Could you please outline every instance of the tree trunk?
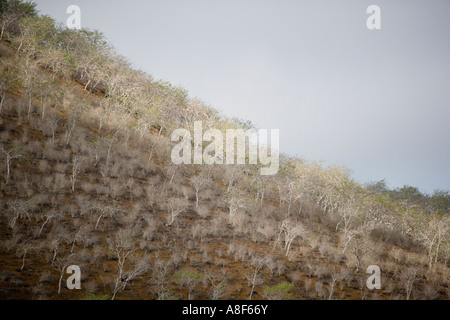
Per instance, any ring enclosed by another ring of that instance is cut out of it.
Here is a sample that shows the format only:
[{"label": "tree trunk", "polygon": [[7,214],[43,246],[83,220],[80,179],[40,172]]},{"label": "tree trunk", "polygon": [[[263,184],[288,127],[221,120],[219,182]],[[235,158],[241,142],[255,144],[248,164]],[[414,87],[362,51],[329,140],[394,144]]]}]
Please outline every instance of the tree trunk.
[{"label": "tree trunk", "polygon": [[91,80],[88,80],[88,81],[85,86],[84,89],[85,90],[87,90],[88,85],[90,84]]},{"label": "tree trunk", "polygon": [[175,168],[170,180],[169,184],[172,184],[173,179],[176,172],[176,168]]},{"label": "tree trunk", "polygon": [[330,292],[328,298],[328,300],[332,300],[332,298],[334,290],[334,283],[331,283],[330,286]]},{"label": "tree trunk", "polygon": [[27,118],[29,121],[31,112],[32,106],[32,96],[33,95],[29,94],[28,110]]},{"label": "tree trunk", "polygon": [[27,251],[25,251],[23,255],[22,264],[21,269],[19,270],[23,270],[25,263],[25,262]]},{"label": "tree trunk", "polygon": [[1,96],[0,107],[0,114],[2,113],[2,109],[4,101],[6,97],[6,96],[4,92]]},{"label": "tree trunk", "polygon": [[60,277],[59,279],[58,290],[58,294],[60,294],[61,290],[61,286],[62,280],[64,273],[65,266],[64,266],[61,271]]},{"label": "tree trunk", "polygon": [[45,225],[48,221],[50,219],[47,218],[42,225],[39,231],[37,238],[39,238],[42,232]]},{"label": "tree trunk", "polygon": [[103,214],[101,214],[98,219],[94,228],[95,229],[97,229],[99,223],[101,218],[102,218]]},{"label": "tree trunk", "polygon": [[59,249],[55,248],[53,257],[52,262],[54,262],[55,261],[58,250]]},{"label": "tree trunk", "polygon": [[9,181],[10,177],[10,170],[11,158],[9,154],[7,154],[7,162],[6,160],[7,168],[7,172],[6,181]]},{"label": "tree trunk", "polygon": [[256,281],[256,277],[257,277],[258,270],[255,270],[255,272],[253,276],[252,282],[252,286],[251,291],[249,297],[248,301],[249,300],[253,299],[252,298],[252,296],[253,294]]}]

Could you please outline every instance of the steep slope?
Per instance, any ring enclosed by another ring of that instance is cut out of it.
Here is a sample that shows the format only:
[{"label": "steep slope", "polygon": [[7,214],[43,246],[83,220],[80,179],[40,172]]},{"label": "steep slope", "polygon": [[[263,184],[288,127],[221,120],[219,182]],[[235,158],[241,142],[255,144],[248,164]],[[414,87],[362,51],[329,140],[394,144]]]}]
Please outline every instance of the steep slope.
[{"label": "steep slope", "polygon": [[[50,18],[27,14],[8,27],[8,37],[0,41],[2,107],[0,111],[1,189],[0,210],[0,298],[15,299],[279,299],[438,299],[449,299],[449,236],[448,209],[430,205],[432,199],[411,201],[382,188],[366,187],[356,184],[344,169],[335,167],[323,168],[316,164],[283,156],[278,174],[271,176],[258,175],[259,165],[174,165],[169,157],[174,143],[169,140],[175,128],[193,128],[193,122],[200,120],[214,129],[248,128],[248,123],[226,117],[198,100],[190,98],[185,90],[153,79],[142,72],[131,69],[125,59],[117,55],[98,32],[58,29]],[[382,273],[382,289],[370,291],[366,286],[366,267],[378,264]],[[68,265],[80,266],[82,283],[80,291],[66,288]]]}]

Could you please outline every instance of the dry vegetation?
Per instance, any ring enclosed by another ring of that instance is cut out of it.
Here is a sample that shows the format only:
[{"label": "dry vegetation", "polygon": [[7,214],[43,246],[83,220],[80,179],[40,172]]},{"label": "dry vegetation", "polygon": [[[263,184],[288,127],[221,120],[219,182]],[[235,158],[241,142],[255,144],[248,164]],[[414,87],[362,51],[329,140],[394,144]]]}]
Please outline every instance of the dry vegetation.
[{"label": "dry vegetation", "polygon": [[[411,186],[389,191],[382,182],[362,186],[352,181],[345,169],[335,167],[323,168],[317,164],[282,156],[278,175],[260,177],[257,165],[173,165],[170,160],[170,134],[175,127],[192,128],[195,119],[215,128],[247,128],[250,124],[234,119],[228,119],[198,100],[189,98],[185,90],[154,80],[148,75],[130,68],[126,60],[117,55],[98,32],[69,30],[56,26],[50,17],[37,17],[33,5],[17,1],[1,1],[0,90],[0,298],[17,299],[422,299],[449,299],[449,194],[440,190],[431,196],[422,194]],[[72,264],[80,266],[82,273],[82,290],[70,290],[65,287],[66,267]],[[382,289],[367,290],[365,269],[372,264],[380,265],[382,273]]]}]

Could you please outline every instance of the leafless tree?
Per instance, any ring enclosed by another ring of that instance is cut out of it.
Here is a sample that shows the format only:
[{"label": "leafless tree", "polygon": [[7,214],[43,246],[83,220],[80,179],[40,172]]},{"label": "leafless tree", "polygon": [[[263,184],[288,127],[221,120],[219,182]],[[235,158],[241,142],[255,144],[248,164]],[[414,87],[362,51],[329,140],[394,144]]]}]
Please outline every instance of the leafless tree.
[{"label": "leafless tree", "polygon": [[366,234],[362,233],[359,237],[353,239],[353,240],[350,245],[350,250],[356,260],[356,268],[355,272],[358,272],[361,267],[363,259],[372,249],[372,244],[370,238],[370,234]]},{"label": "leafless tree", "polygon": [[195,191],[196,195],[196,207],[200,206],[199,205],[199,192],[204,189],[208,188],[212,183],[212,181],[210,178],[204,177],[200,175],[201,176],[194,176],[190,178],[190,182]]},{"label": "leafless tree", "polygon": [[7,83],[6,82],[5,77],[3,77],[3,73],[1,78],[0,81],[0,115],[1,115],[4,102],[6,98]]},{"label": "leafless tree", "polygon": [[338,209],[339,221],[336,226],[335,230],[337,231],[340,229],[342,230],[345,236],[347,236],[347,233],[355,227],[354,225],[358,218],[361,214],[358,209],[359,204],[357,198],[353,198],[346,201],[344,205],[340,206],[342,207]]},{"label": "leafless tree", "polygon": [[[160,126],[160,129],[158,130],[158,134],[156,139],[152,142],[149,154],[148,161],[151,161],[154,151],[156,144],[158,143],[161,136],[161,131],[162,133],[163,126]],[[172,182],[172,179],[171,180]]]},{"label": "leafless tree", "polygon": [[409,267],[410,268],[403,269],[400,274],[399,276],[405,287],[406,296],[406,300],[409,300],[413,287],[414,283],[416,279],[417,272],[417,268]]},{"label": "leafless tree", "polygon": [[29,121],[33,105],[33,101],[37,98],[40,92],[39,69],[38,63],[37,62],[32,55],[34,55],[34,53],[31,55],[26,55],[19,58],[21,60],[15,66],[18,71],[19,77],[22,81],[23,85],[23,93],[27,101],[28,109],[27,114],[27,118]]},{"label": "leafless tree", "polygon": [[427,218],[425,217],[420,217],[421,221],[417,224],[416,231],[418,240],[422,242],[425,247],[426,247],[428,256],[428,267],[429,273],[432,269],[433,263],[436,264],[440,251],[442,244],[445,243],[445,239],[449,240],[449,235],[450,225],[448,217],[442,217],[435,215],[433,215]]},{"label": "leafless tree", "polygon": [[168,199],[167,204],[167,209],[169,210],[170,214],[170,220],[168,224],[170,227],[174,221],[176,217],[187,209],[188,204],[186,200],[182,198],[173,198],[173,197]]},{"label": "leafless tree", "polygon": [[45,217],[37,235],[36,238],[39,238],[43,230],[45,225],[55,216],[56,212],[53,210],[49,210],[43,213],[44,217]]},{"label": "leafless tree", "polygon": [[233,222],[233,220],[239,210],[243,210],[249,207],[250,203],[254,203],[252,201],[248,199],[247,195],[242,191],[237,189],[235,189],[231,191],[233,192],[228,193],[225,199],[225,203],[229,210],[229,218],[230,222]]},{"label": "leafless tree", "polygon": [[[48,104],[48,100],[51,99],[58,101],[62,100],[62,91],[53,83],[43,82],[41,85],[40,93],[41,103],[42,108],[41,119],[45,119],[46,109]],[[56,105],[58,103],[55,103],[55,107]]]},{"label": "leafless tree", "polygon": [[173,180],[174,180],[175,176],[177,173],[178,165],[171,163],[166,168],[166,176],[168,177],[170,176],[169,184],[172,184]]},{"label": "leafless tree", "polygon": [[29,221],[31,217],[29,213],[33,205],[33,204],[31,200],[27,200],[27,201],[15,199],[15,200],[8,203],[8,209],[7,213],[9,217],[8,225],[13,230],[19,217],[20,219],[27,218]]},{"label": "leafless tree", "polygon": [[227,180],[227,188],[226,193],[228,194],[232,189],[236,179],[237,179],[242,172],[242,170],[239,165],[230,165],[232,166],[227,166],[228,170],[225,172],[225,176]]},{"label": "leafless tree", "polygon": [[280,204],[284,203],[283,202],[287,203],[287,216],[289,216],[291,211],[291,208],[294,204],[298,200],[301,193],[300,193],[298,184],[294,181],[287,181],[283,180],[278,181],[278,188],[280,195]]},{"label": "leafless tree", "polygon": [[259,175],[255,175],[254,179],[252,183],[256,191],[255,201],[256,205],[258,202],[261,207],[263,204],[264,199],[266,190],[269,184],[269,179],[265,176]]},{"label": "leafless tree", "polygon": [[73,193],[75,190],[75,185],[77,178],[79,174],[83,169],[85,164],[84,157],[83,157],[80,155],[74,155],[72,158],[72,166],[71,185],[71,189]]},{"label": "leafless tree", "polygon": [[56,48],[49,47],[45,50],[44,54],[40,58],[40,62],[46,67],[46,71],[50,71],[51,77],[51,82],[55,81],[55,76],[58,74],[64,76],[67,72],[68,66],[63,51]]},{"label": "leafless tree", "polygon": [[59,257],[52,262],[53,267],[59,271],[60,275],[58,283],[58,294],[60,294],[61,290],[62,280],[65,273],[66,267],[74,263],[75,258],[75,254],[71,254],[61,257]]},{"label": "leafless tree", "polygon": [[248,300],[251,300],[254,292],[255,286],[263,284],[262,283],[262,278],[260,272],[263,267],[270,261],[269,257],[264,255],[255,255],[251,257],[251,259],[250,263],[252,267],[253,268],[251,273],[247,275],[247,279],[250,287],[251,287],[251,289]]},{"label": "leafless tree", "polygon": [[228,280],[226,276],[225,275],[217,276],[213,276],[210,272],[207,276],[206,274],[206,280],[208,281],[211,288],[210,293],[209,291],[209,296],[211,300],[217,300],[223,297],[228,294]]},{"label": "leafless tree", "polygon": [[10,169],[12,161],[19,158],[24,157],[24,149],[22,145],[14,144],[10,144],[12,145],[5,146],[0,148],[3,153],[5,154],[6,158],[6,166],[7,170],[6,181],[7,183],[9,180],[11,175],[11,171]]},{"label": "leafless tree", "polygon": [[75,129],[76,123],[78,119],[78,113],[74,108],[74,111],[69,117],[67,124],[65,135],[64,137],[65,145],[68,146],[72,135],[73,130]]},{"label": "leafless tree", "polygon": [[97,213],[98,217],[95,224],[94,229],[97,229],[101,219],[106,216],[113,218],[115,218],[124,212],[124,210],[120,208],[114,206],[99,204],[101,203],[98,203],[89,208],[89,212],[93,212]]},{"label": "leafless tree", "polygon": [[16,254],[20,257],[22,258],[22,264],[20,270],[22,270],[24,269],[26,257],[28,252],[36,249],[36,244],[28,240],[23,242],[17,247]]},{"label": "leafless tree", "polygon": [[294,220],[286,219],[281,223],[279,234],[274,246],[275,248],[283,234],[284,238],[284,246],[285,256],[288,256],[290,249],[292,243],[295,238],[299,236],[301,237],[305,235],[305,230],[302,225],[293,221]]},{"label": "leafless tree", "polygon": [[[156,288],[157,296],[158,294],[157,300],[166,300],[172,298],[172,294],[170,292],[167,288],[168,277],[170,270],[170,261],[165,261],[159,260],[155,262],[154,267],[152,274],[152,278],[151,282],[153,282]],[[150,281],[146,282],[149,283]]]},{"label": "leafless tree", "polygon": [[331,271],[331,279],[329,282],[329,291],[328,300],[332,300],[333,295],[335,286],[341,281],[345,279],[348,275],[348,273],[345,269],[341,268],[342,269],[336,269],[336,268]]},{"label": "leafless tree", "polygon": [[54,145],[55,141],[55,137],[56,131],[58,127],[58,122],[59,124],[60,118],[58,117],[52,117],[49,122],[49,126],[51,130],[52,134],[52,142]]},{"label": "leafless tree", "polygon": [[4,69],[0,76],[0,114],[1,116],[3,106],[5,102],[6,98],[6,94],[8,89],[15,86],[16,82],[16,76],[14,72],[15,67],[8,62],[6,62],[2,65]]},{"label": "leafless tree", "polygon": [[118,267],[117,275],[115,277],[114,288],[112,298],[113,301],[118,292],[125,289],[126,285],[135,278],[139,276],[148,270],[148,263],[145,257],[140,259],[133,264],[131,268],[125,268],[125,264],[139,247],[138,240],[134,231],[130,229],[120,230],[114,237],[109,239],[109,249],[117,259]]},{"label": "leafless tree", "polygon": [[61,245],[70,243],[71,238],[70,236],[70,232],[62,225],[58,224],[54,224],[52,229],[49,233],[46,240],[48,248],[53,254],[51,262],[52,263],[55,261],[61,248],[62,254],[65,248],[66,247]]},{"label": "leafless tree", "polygon": [[72,254],[74,250],[75,244],[80,243],[78,242],[83,242],[87,240],[89,235],[89,227],[84,225],[83,225],[76,231],[74,235],[70,252]]}]

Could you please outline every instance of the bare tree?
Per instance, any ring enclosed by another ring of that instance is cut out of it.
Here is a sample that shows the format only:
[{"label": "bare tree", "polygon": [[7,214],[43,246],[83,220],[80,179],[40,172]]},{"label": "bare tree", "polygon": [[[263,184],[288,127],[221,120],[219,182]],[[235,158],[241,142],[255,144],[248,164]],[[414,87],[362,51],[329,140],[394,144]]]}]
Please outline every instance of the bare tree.
[{"label": "bare tree", "polygon": [[75,254],[71,254],[61,257],[59,257],[52,262],[53,267],[59,271],[60,275],[58,283],[58,294],[60,294],[61,290],[62,280],[65,273],[66,267],[74,263]]},{"label": "bare tree", "polygon": [[345,269],[342,268],[338,270],[336,268],[332,270],[331,275],[331,279],[329,282],[329,291],[328,300],[332,300],[333,295],[335,286],[341,281],[345,279],[347,277],[348,273]]},{"label": "bare tree", "polygon": [[252,271],[247,277],[248,282],[251,287],[251,289],[248,300],[251,300],[254,292],[255,286],[263,284],[262,283],[262,278],[260,272],[263,267],[268,263],[270,259],[267,256],[263,255],[254,255],[251,259],[250,263],[253,269]]},{"label": "bare tree", "polygon": [[361,214],[358,209],[359,204],[356,198],[346,200],[344,205],[338,210],[338,214],[340,219],[336,226],[335,230],[337,231],[340,229],[342,230],[345,236],[347,236],[347,233],[353,228],[355,223],[358,219]]},{"label": "bare tree", "polygon": [[237,189],[235,189],[230,193],[228,193],[225,199],[226,206],[228,207],[229,211],[229,218],[230,222],[233,222],[234,216],[235,218],[237,212],[240,210],[246,209],[252,201],[248,199],[245,193]]},{"label": "bare tree", "polygon": [[135,232],[131,229],[121,230],[113,237],[109,239],[109,250],[114,254],[117,259],[118,267],[117,273],[115,277],[113,294],[111,300],[113,300],[118,292],[125,289],[126,285],[135,278],[139,276],[148,270],[148,263],[146,258],[135,261],[131,268],[125,268],[125,264],[133,254],[139,247],[139,241],[136,236]]},{"label": "bare tree", "polygon": [[73,193],[75,190],[75,183],[79,174],[83,169],[85,162],[84,163],[84,158],[80,155],[74,155],[72,158],[72,166],[71,185],[71,189]]},{"label": "bare tree", "polygon": [[[158,133],[157,137],[152,143],[149,154],[148,161],[151,161],[154,151],[154,149],[160,138],[163,127],[161,124],[159,131],[158,129]],[[172,179],[171,180],[172,182]]]},{"label": "bare tree", "polygon": [[179,171],[179,165],[176,165],[172,163],[170,163],[166,168],[166,176],[168,177],[170,176],[169,184],[173,184],[171,183],[173,182],[175,177]]},{"label": "bare tree", "polygon": [[370,234],[364,234],[363,232],[363,234],[352,241],[350,246],[351,252],[355,258],[356,260],[356,268],[355,272],[358,272],[361,267],[363,259],[372,249],[372,244],[370,240]]},{"label": "bare tree", "polygon": [[263,204],[266,190],[269,184],[269,179],[265,176],[259,175],[255,175],[254,179],[252,182],[252,186],[253,184],[255,191],[256,189],[255,203],[260,205],[261,207]]},{"label": "bare tree", "polygon": [[4,102],[6,98],[7,84],[6,78],[4,74],[2,74],[2,76],[0,78],[0,116],[2,112],[2,109]]},{"label": "bare tree", "polygon": [[281,236],[284,235],[284,246],[285,256],[288,256],[292,242],[296,237],[301,236],[301,237],[305,235],[305,231],[302,225],[293,221],[289,219],[285,219],[281,224],[279,234],[274,247],[276,247],[277,243],[278,243]]},{"label": "bare tree", "polygon": [[170,220],[168,224],[170,227],[174,221],[177,216],[186,210],[188,204],[185,199],[181,198],[173,198],[173,197],[168,199],[167,204],[167,209],[169,210],[170,214]]},{"label": "bare tree", "polygon": [[89,236],[89,227],[84,225],[78,229],[74,235],[70,252],[72,254],[74,250],[75,244],[80,243],[78,242],[83,242],[87,240]]},{"label": "bare tree", "polygon": [[226,193],[228,194],[232,189],[236,179],[241,174],[242,170],[239,165],[232,165],[226,167],[230,169],[228,169],[225,174],[225,177],[227,181],[227,188]]},{"label": "bare tree", "polygon": [[8,62],[4,62],[3,65],[3,69],[0,75],[0,114],[1,116],[3,106],[5,102],[7,90],[10,88],[12,88],[16,85],[17,81],[17,77],[16,77],[14,65],[12,65]]},{"label": "bare tree", "polygon": [[52,134],[52,142],[54,145],[55,141],[55,136],[58,126],[58,122],[59,124],[60,118],[58,117],[52,117],[49,122],[49,124]]},{"label": "bare tree", "polygon": [[66,246],[62,246],[63,243],[67,244],[69,243],[71,239],[70,234],[67,229],[63,226],[59,224],[54,224],[54,225],[47,237],[47,243],[48,247],[53,254],[51,263],[52,262],[53,263],[56,259],[60,250],[64,250]]},{"label": "bare tree", "polygon": [[39,230],[38,234],[37,234],[36,238],[39,238],[42,232],[44,227],[55,215],[55,211],[53,210],[49,210],[45,212],[44,211],[44,215],[45,219],[44,219],[40,229]]},{"label": "bare tree", "polygon": [[441,246],[449,236],[449,219],[446,217],[441,217],[437,215],[433,215],[428,217],[426,216],[420,216],[419,218],[420,220],[415,228],[416,233],[418,238],[423,244],[426,247],[428,256],[428,267],[429,273],[432,269],[433,263],[436,264],[440,251]]},{"label": "bare tree", "polygon": [[211,271],[205,277],[208,282],[209,282],[211,289],[209,293],[209,296],[211,300],[217,300],[223,297],[228,294],[228,280],[224,272],[221,276],[214,276]]},{"label": "bare tree", "polygon": [[69,117],[67,124],[64,140],[65,141],[65,145],[68,146],[72,135],[73,130],[75,129],[76,123],[78,119],[78,113],[74,108],[73,111],[71,115]]},{"label": "bare tree", "polygon": [[156,287],[156,291],[158,296],[156,300],[166,300],[172,298],[172,294],[170,292],[167,288],[168,277],[170,269],[170,262],[159,260],[155,262],[154,267],[152,274],[152,281]]},{"label": "bare tree", "polygon": [[40,58],[40,62],[45,65],[46,71],[50,71],[51,77],[51,82],[55,81],[55,76],[58,74],[63,76],[67,73],[68,67],[67,60],[63,51],[57,48],[46,48],[44,53]]},{"label": "bare tree", "polygon": [[44,82],[41,85],[40,94],[42,111],[41,115],[41,119],[45,118],[46,109],[48,104],[48,100],[52,98],[58,101],[62,99],[62,90],[58,88],[56,84],[52,83]]},{"label": "bare tree", "polygon": [[212,180],[209,178],[201,176],[194,176],[190,178],[190,182],[195,191],[196,195],[196,207],[198,207],[199,203],[199,192],[204,189],[208,188],[212,183]]},{"label": "bare tree", "polygon": [[98,229],[97,228],[100,222],[103,217],[107,216],[111,218],[115,218],[121,214],[124,213],[124,210],[120,208],[114,206],[99,204],[101,203],[98,203],[88,209],[91,212],[96,212],[98,215],[98,217],[95,224],[94,229]]},{"label": "bare tree", "polygon": [[406,300],[409,300],[413,287],[413,285],[416,279],[417,269],[411,267],[409,268],[403,269],[400,274],[400,280],[403,281],[405,288],[406,296]]},{"label": "bare tree", "polygon": [[285,181],[284,179],[280,181],[278,181],[278,188],[280,195],[280,206],[283,202],[287,203],[287,216],[289,216],[291,211],[291,208],[294,204],[299,198],[301,194],[299,190],[299,186],[298,185],[295,181]]},{"label": "bare tree", "polygon": [[33,105],[33,101],[37,98],[40,92],[40,84],[39,69],[38,62],[33,58],[34,50],[33,53],[17,58],[20,60],[14,66],[17,68],[19,77],[22,81],[23,85],[23,93],[27,101],[28,109],[27,114],[27,118],[29,121]]},{"label": "bare tree", "polygon": [[14,229],[16,223],[19,218],[26,218],[30,221],[30,216],[29,212],[32,208],[33,204],[31,200],[26,201],[15,199],[15,200],[8,203],[8,210],[7,212],[9,216],[9,219],[8,224],[11,229]]},{"label": "bare tree", "polygon": [[24,157],[24,149],[22,145],[14,144],[12,144],[1,148],[1,151],[5,154],[6,158],[6,165],[7,169],[6,182],[8,182],[10,178],[11,174],[11,170],[10,169],[12,161],[19,158]]},{"label": "bare tree", "polygon": [[32,250],[36,249],[36,244],[30,241],[23,241],[18,247],[16,251],[16,254],[20,257],[22,258],[22,264],[20,270],[22,270],[24,269],[26,257],[28,252]]}]

